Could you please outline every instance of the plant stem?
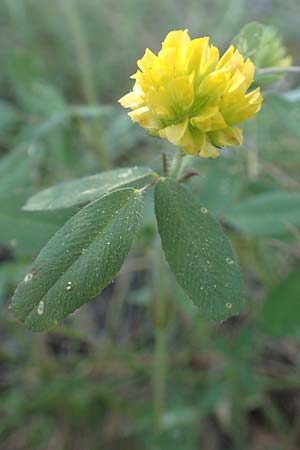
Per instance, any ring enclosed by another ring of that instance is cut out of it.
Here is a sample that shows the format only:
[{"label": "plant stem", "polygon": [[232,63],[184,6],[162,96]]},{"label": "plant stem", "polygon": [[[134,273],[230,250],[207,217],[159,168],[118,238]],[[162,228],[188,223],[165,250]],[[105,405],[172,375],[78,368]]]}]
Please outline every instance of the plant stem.
[{"label": "plant stem", "polygon": [[96,89],[94,84],[91,60],[86,39],[79,12],[77,6],[77,0],[67,0],[67,13],[77,53],[79,71],[81,76],[83,92],[86,100],[88,104],[92,104],[97,102],[97,98]]},{"label": "plant stem", "polygon": [[155,343],[154,366],[154,426],[157,434],[161,429],[162,421],[165,405],[167,366],[167,308],[165,287],[164,280],[165,273],[164,262],[164,256],[158,239],[156,247],[156,256],[157,260],[155,266],[155,306],[154,316],[155,332]]},{"label": "plant stem", "polygon": [[105,326],[106,330],[106,333],[112,343],[115,340],[119,324],[122,311],[126,298],[128,294],[133,275],[132,273],[127,273],[126,275],[122,274],[117,278],[115,289],[112,298],[111,303],[109,307]]},{"label": "plant stem", "polygon": [[[164,255],[158,238],[155,250],[154,273],[154,314],[155,336],[154,372],[154,427],[157,434],[161,431],[162,421],[165,407],[166,391],[166,384],[168,364],[167,338],[168,324],[168,305],[166,292],[165,279],[166,274],[165,269],[165,262]],[[184,154],[178,148],[170,172],[170,176],[175,179],[179,176]]]},{"label": "plant stem", "polygon": [[155,387],[154,394],[154,408],[155,428],[156,432],[160,432],[162,423],[162,419],[165,407],[166,385],[167,366],[166,359],[167,354],[166,335],[165,330],[158,327],[156,327],[155,334],[155,364],[154,383]]},{"label": "plant stem", "polygon": [[300,73],[300,66],[287,66],[285,67],[272,67],[257,69],[257,72],[260,74],[265,74],[280,73],[284,72],[295,73]]},{"label": "plant stem", "polygon": [[[65,4],[66,6],[66,14],[70,24],[70,28],[73,38],[76,50],[76,54],[78,62],[79,71],[81,76],[82,88],[85,99],[88,105],[93,105],[97,104],[97,95],[93,77],[92,64],[84,31],[77,6],[77,0],[67,0]],[[111,164],[103,144],[103,134],[102,129],[98,120],[92,120],[91,126],[95,139],[94,143],[95,155],[101,166],[105,169],[109,168]]]},{"label": "plant stem", "polygon": [[256,118],[253,118],[249,123],[249,128],[251,143],[250,148],[248,148],[247,153],[247,162],[248,176],[250,180],[254,180],[258,178],[260,169],[259,166],[258,141],[258,135],[257,122]]},{"label": "plant stem", "polygon": [[176,179],[180,172],[180,171],[182,164],[184,154],[182,153],[181,149],[178,148],[176,152],[172,167],[170,172],[170,176],[175,179]]}]

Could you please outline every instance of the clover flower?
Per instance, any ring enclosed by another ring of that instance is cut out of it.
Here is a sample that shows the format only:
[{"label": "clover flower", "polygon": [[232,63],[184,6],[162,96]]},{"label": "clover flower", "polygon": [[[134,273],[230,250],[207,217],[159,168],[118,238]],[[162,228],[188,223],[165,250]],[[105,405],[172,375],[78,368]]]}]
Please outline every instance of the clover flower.
[{"label": "clover flower", "polygon": [[216,158],[219,154],[219,148],[225,146],[236,146],[241,144],[243,139],[242,130],[235,125],[255,115],[261,107],[262,99],[259,88],[246,92],[253,81],[255,67],[249,58],[245,61],[240,52],[232,44],[220,59],[218,48],[209,44],[209,37],[203,37],[195,39],[190,38],[187,30],[171,31],[166,37],[157,56],[147,48],[144,55],[137,63],[139,69],[132,77],[135,81],[133,91],[118,100],[123,107],[132,109],[129,115],[133,121],[145,128],[150,135],[161,137],[180,147],[186,153],[203,157],[209,157]]}]

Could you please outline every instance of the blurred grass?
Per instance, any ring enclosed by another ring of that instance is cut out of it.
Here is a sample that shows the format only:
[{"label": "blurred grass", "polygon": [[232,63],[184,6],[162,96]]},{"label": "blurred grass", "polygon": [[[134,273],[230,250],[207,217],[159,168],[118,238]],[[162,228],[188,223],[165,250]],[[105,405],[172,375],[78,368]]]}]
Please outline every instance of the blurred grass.
[{"label": "blurred grass", "polygon": [[[5,243],[0,255],[0,295],[3,303],[0,318],[0,450],[75,450],[80,449],[137,450],[181,448],[185,450],[295,450],[299,448],[300,387],[299,330],[278,342],[263,334],[260,325],[260,312],[263,299],[277,290],[277,282],[299,267],[299,229],[290,229],[288,235],[260,238],[239,233],[225,225],[239,255],[248,299],[246,314],[218,326],[207,324],[170,278],[167,293],[174,301],[170,307],[171,323],[168,340],[171,365],[168,380],[168,403],[161,437],[154,437],[152,431],[152,379],[153,351],[151,279],[151,257],[147,249],[155,233],[150,194],[146,204],[144,225],[135,248],[115,283],[107,288],[102,296],[73,315],[64,326],[44,335],[32,335],[13,320],[7,308],[9,296],[34,255],[24,254],[15,239]],[[106,167],[100,152],[105,148],[111,165],[149,164],[155,168],[159,167],[161,149],[170,150],[168,145],[144,135],[117,106],[116,100],[131,88],[130,76],[135,70],[137,61],[147,46],[156,51],[168,30],[188,27],[192,36],[207,35],[223,50],[246,22],[256,20],[277,26],[296,65],[300,60],[299,1],[255,0],[203,1],[155,0],[146,3],[139,0],[52,0],[3,0],[0,4],[0,94],[0,153],[7,156],[7,177],[4,168],[0,188],[13,209],[13,188],[19,191],[24,187],[34,191],[60,180],[95,172]],[[249,123],[245,149],[239,149],[215,161],[196,161],[195,165],[200,175],[191,181],[191,188],[212,211],[223,218],[228,208],[251,195],[279,190],[299,191],[300,180],[299,133],[299,101],[292,102],[278,96],[275,87],[265,95],[265,104],[256,122]],[[290,75],[282,80],[280,89],[294,91],[299,85],[299,77]],[[296,283],[290,294],[290,304],[299,295]],[[257,156],[254,169],[248,155],[254,152]],[[70,8],[77,8],[77,18],[70,17]],[[32,149],[26,157],[21,144]],[[9,231],[16,232],[19,218]]]},{"label": "blurred grass", "polygon": [[91,74],[95,84],[99,102],[114,101],[127,90],[131,83],[128,77],[135,69],[136,59],[142,55],[147,46],[156,51],[168,30],[188,27],[192,36],[209,35],[214,43],[224,49],[231,40],[245,24],[252,20],[257,20],[277,26],[283,35],[292,55],[299,58],[296,43],[299,38],[298,15],[298,0],[289,0],[284,3],[278,1],[262,0],[253,0],[250,8],[246,11],[247,2],[240,0],[220,1],[198,1],[194,0],[184,3],[178,0],[173,1],[167,0],[162,1],[142,2],[135,0],[109,1],[85,0],[70,0],[63,2],[56,0],[50,3],[45,0],[3,0],[1,7],[1,43],[0,55],[1,65],[5,64],[13,51],[21,50],[34,56],[44,76],[73,99],[82,97],[84,93],[80,85],[80,59],[76,53],[76,45],[72,33],[68,9],[74,1],[78,9],[92,65]]}]

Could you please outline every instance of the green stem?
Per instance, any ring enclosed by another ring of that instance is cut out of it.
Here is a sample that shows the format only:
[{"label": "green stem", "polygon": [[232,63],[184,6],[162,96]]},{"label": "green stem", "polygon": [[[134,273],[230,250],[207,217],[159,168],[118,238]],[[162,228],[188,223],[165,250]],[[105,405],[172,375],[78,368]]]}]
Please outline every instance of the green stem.
[{"label": "green stem", "polygon": [[259,166],[259,162],[258,141],[258,137],[257,122],[256,118],[253,118],[249,123],[249,128],[251,141],[251,146],[252,147],[248,148],[247,155],[247,162],[248,176],[250,180],[254,180],[258,178],[260,169]]},{"label": "green stem", "polygon": [[181,149],[177,149],[173,163],[170,173],[170,176],[175,179],[179,175],[183,160],[183,158],[184,154],[182,153]]},{"label": "green stem", "polygon": [[109,338],[112,343],[115,340],[124,304],[129,291],[130,285],[133,277],[132,273],[127,273],[126,275],[122,274],[117,278],[115,289],[112,298],[111,303],[109,307],[105,326],[106,330],[106,334]]},{"label": "green stem", "polygon": [[167,365],[166,361],[167,355],[167,345],[166,334],[165,329],[156,327],[155,334],[155,361],[154,384],[155,387],[154,392],[154,407],[155,429],[158,433],[161,429],[162,421],[165,405],[166,385]]},{"label": "green stem", "polygon": [[97,103],[97,98],[96,89],[94,84],[92,66],[87,43],[79,12],[77,6],[77,0],[67,0],[66,4],[67,6],[66,12],[69,20],[71,30],[75,44],[78,62],[79,71],[81,76],[83,92],[87,103],[92,104]]},{"label": "green stem", "polygon": [[155,342],[154,365],[154,425],[156,433],[159,433],[161,429],[163,415],[165,407],[166,387],[167,368],[168,364],[167,361],[168,357],[167,348],[167,306],[164,279],[165,274],[164,261],[164,256],[158,239],[156,250],[156,256],[157,260],[155,266],[155,291],[154,289],[155,301],[154,321],[155,329]]},{"label": "green stem", "polygon": [[[76,50],[76,55],[81,78],[83,93],[87,104],[92,105],[97,104],[97,94],[93,76],[92,64],[84,30],[77,6],[77,0],[67,0],[65,4],[66,10],[66,14],[70,24],[70,28],[73,37]],[[95,155],[100,164],[104,169],[108,169],[111,165],[110,161],[103,144],[103,134],[102,129],[98,120],[92,120],[91,124],[93,133],[95,137],[94,145]]]},{"label": "green stem", "polygon": [[[166,274],[165,269],[165,260],[161,245],[158,239],[155,250],[154,273],[154,314],[155,336],[154,373],[154,422],[155,432],[158,434],[161,430],[166,398],[166,385],[168,365],[167,337],[168,325],[168,305],[166,292],[165,279]],[[182,164],[184,154],[178,148],[170,172],[170,176],[175,179],[179,176]]]},{"label": "green stem", "polygon": [[257,69],[257,72],[260,74],[273,74],[285,72],[292,73],[300,73],[300,66],[285,66],[287,67],[281,66],[283,67],[272,67]]}]

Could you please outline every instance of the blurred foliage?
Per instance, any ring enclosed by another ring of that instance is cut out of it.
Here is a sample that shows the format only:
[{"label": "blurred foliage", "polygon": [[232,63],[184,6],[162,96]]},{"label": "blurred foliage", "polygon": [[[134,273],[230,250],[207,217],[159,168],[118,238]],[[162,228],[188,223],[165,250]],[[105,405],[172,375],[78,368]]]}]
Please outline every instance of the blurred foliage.
[{"label": "blurred foliage", "polygon": [[152,411],[153,336],[152,247],[155,224],[151,210],[152,194],[147,195],[143,226],[134,249],[114,283],[97,299],[70,317],[64,325],[44,335],[30,334],[11,317],[8,307],[13,290],[44,243],[68,216],[68,209],[62,215],[21,212],[21,207],[32,194],[59,181],[94,174],[109,166],[149,165],[155,170],[160,170],[162,149],[170,158],[172,150],[168,145],[145,135],[117,106],[116,100],[130,88],[129,75],[135,71],[136,61],[148,46],[156,51],[168,30],[188,27],[192,36],[207,35],[221,48],[226,48],[246,23],[255,20],[276,28],[295,65],[299,65],[299,0],[252,0],[250,8],[247,0],[188,0],[155,0],[148,2],[133,0],[52,0],[3,0],[0,4],[0,84],[0,306],[0,448],[4,450],[75,450],[79,449],[138,450],[181,448],[185,450],[296,450],[300,448],[299,271],[300,249],[299,216],[300,176],[299,131],[300,108],[299,75],[291,73],[265,89],[263,110],[247,127],[244,148],[225,152],[216,161],[186,160],[199,173],[187,181],[200,202],[219,218],[229,234],[240,260],[247,299],[245,314],[220,324],[207,323],[169,276],[166,295],[170,298],[168,336],[169,368],[166,412],[163,418],[163,429],[158,437],[153,434]]},{"label": "blurred foliage", "polygon": [[238,35],[233,39],[233,44],[238,48],[245,58],[251,58],[257,69],[255,75],[255,84],[258,86],[264,86],[272,82],[278,81],[283,77],[284,73],[274,74],[260,73],[260,69],[275,67],[284,67],[292,65],[292,57],[286,54],[286,49],[282,44],[278,31],[274,27],[264,25],[257,22],[252,22],[244,27]]}]

